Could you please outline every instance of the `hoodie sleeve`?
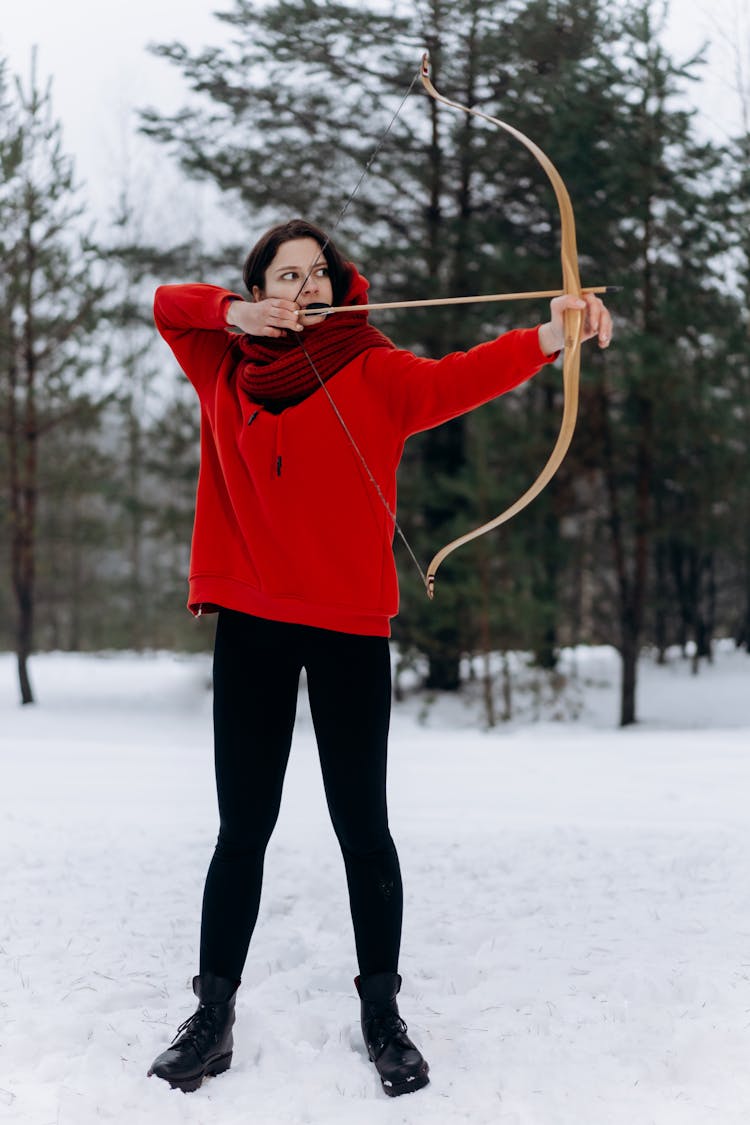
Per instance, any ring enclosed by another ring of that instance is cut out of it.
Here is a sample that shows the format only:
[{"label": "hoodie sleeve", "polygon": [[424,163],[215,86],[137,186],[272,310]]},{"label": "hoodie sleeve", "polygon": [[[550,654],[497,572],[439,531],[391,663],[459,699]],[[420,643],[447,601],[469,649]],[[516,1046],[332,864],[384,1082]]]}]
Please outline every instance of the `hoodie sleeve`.
[{"label": "hoodie sleeve", "polygon": [[227,305],[235,300],[244,300],[239,295],[219,287],[202,284],[162,285],[156,290],[154,302],[154,318],[158,330],[170,347],[185,374],[200,394],[212,383],[227,352],[233,345],[234,334],[229,332],[226,322]]},{"label": "hoodie sleeve", "polygon": [[510,390],[533,376],[547,363],[553,362],[559,353],[547,356],[538,345],[538,328],[512,331],[464,352],[452,353],[438,360],[419,357],[407,351],[375,349],[367,356],[367,366],[376,378],[384,380],[390,413],[404,438],[452,419]]}]

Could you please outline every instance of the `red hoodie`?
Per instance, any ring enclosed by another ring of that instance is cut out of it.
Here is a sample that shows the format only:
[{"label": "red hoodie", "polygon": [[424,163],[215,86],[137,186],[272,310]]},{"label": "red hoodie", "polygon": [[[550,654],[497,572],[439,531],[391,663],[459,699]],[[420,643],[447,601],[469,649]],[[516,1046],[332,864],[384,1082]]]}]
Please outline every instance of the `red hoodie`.
[{"label": "red hoodie", "polygon": [[[236,367],[244,359],[235,336],[226,329],[227,304],[243,297],[212,285],[160,286],[155,295],[155,323],[199,395],[201,407],[201,455],[189,580],[189,608],[195,615],[225,607],[264,618],[357,634],[390,636],[390,620],[398,611],[398,585],[392,549],[393,523],[323,390],[318,390],[299,403],[275,414],[252,402],[237,386]],[[396,472],[407,437],[464,413],[525,381],[550,360],[539,348],[537,328],[510,332],[496,339],[437,360],[418,357],[407,351],[382,347],[364,351],[325,383],[392,511],[396,510]]]}]

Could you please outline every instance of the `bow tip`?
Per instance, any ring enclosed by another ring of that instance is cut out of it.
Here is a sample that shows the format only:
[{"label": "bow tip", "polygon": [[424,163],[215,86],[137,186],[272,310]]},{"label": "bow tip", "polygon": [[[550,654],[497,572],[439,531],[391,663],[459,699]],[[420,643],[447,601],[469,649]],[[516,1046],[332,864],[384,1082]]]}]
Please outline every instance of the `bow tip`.
[{"label": "bow tip", "polygon": [[425,50],[422,55],[421,66],[421,74],[422,78],[429,78],[430,70],[429,52]]}]

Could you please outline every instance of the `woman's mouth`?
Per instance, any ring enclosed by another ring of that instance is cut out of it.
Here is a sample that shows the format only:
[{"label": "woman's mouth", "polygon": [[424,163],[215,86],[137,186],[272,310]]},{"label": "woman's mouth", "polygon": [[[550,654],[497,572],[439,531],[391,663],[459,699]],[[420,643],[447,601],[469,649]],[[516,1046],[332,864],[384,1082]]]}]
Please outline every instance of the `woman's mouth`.
[{"label": "woman's mouth", "polygon": [[305,319],[307,321],[324,315],[326,310],[332,306],[323,302],[312,302],[305,306],[301,310],[301,314]]}]

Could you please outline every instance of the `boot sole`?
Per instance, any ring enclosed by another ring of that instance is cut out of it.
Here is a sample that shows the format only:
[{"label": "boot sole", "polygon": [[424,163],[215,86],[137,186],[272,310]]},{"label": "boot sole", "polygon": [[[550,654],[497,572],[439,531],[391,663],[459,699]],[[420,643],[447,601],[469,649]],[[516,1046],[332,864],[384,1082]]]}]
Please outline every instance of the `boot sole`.
[{"label": "boot sole", "polygon": [[416,1075],[406,1081],[398,1083],[389,1083],[385,1080],[381,1078],[381,1082],[384,1090],[387,1095],[393,1097],[415,1092],[429,1084],[429,1065],[425,1062]]},{"label": "boot sole", "polygon": [[[157,1075],[167,1081],[172,1089],[179,1089],[184,1093],[196,1091],[202,1084],[204,1077],[213,1077],[230,1070],[233,1052],[220,1057],[209,1064],[196,1075],[179,1079],[171,1078],[167,1076]],[[149,1070],[148,1077],[152,1076],[155,1072]]]}]

